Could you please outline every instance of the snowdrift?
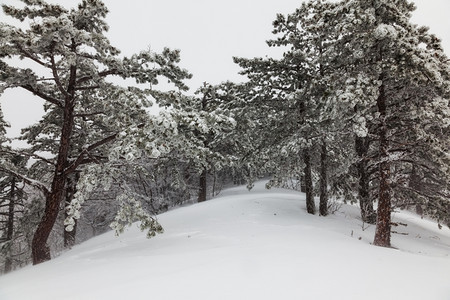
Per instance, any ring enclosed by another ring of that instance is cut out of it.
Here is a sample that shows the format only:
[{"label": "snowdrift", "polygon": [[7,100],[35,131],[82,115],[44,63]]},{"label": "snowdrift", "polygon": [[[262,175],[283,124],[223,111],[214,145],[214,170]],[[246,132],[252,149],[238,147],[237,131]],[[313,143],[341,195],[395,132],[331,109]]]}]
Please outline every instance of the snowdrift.
[{"label": "snowdrift", "polygon": [[357,207],[346,205],[329,218],[306,214],[304,194],[280,189],[264,190],[264,182],[259,182],[251,192],[242,187],[228,189],[215,199],[203,203],[176,209],[158,217],[165,230],[164,234],[150,240],[134,226],[118,238],[111,232],[91,239],[47,263],[22,269],[0,278],[0,300],[77,299],[181,299],[185,300],[240,299],[413,299],[450,300],[450,229],[439,230],[437,224],[405,212],[395,213],[394,219],[409,225],[395,229],[404,234],[393,234],[392,243],[398,249],[388,249],[371,246],[375,227],[362,224]]}]

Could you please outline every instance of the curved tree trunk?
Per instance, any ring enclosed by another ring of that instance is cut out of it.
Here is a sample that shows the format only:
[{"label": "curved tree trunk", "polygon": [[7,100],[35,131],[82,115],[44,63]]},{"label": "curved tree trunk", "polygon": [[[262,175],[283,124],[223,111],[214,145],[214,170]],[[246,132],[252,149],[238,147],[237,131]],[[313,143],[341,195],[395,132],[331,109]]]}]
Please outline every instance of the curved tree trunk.
[{"label": "curved tree trunk", "polygon": [[63,109],[63,122],[56,164],[50,191],[46,194],[46,201],[44,214],[33,237],[32,244],[32,260],[34,265],[47,261],[51,259],[50,252],[47,241],[57,218],[60,208],[61,203],[64,199],[67,176],[65,169],[68,164],[68,160],[71,140],[74,122],[74,90],[76,74],[76,67],[72,65],[69,86]]}]

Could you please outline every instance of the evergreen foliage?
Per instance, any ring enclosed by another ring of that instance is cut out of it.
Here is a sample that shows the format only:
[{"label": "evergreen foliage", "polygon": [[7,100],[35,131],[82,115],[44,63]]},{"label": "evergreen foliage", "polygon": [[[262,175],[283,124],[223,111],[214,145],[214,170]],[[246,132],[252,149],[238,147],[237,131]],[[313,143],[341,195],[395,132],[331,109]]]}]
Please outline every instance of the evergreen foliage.
[{"label": "evergreen foliage", "polygon": [[[255,96],[248,104],[257,103],[259,114],[263,114],[265,119],[261,134],[267,133],[260,147],[264,149],[264,154],[258,153],[259,159],[269,161],[274,178],[269,185],[280,184],[294,177],[304,176],[308,212],[313,213],[312,177],[321,177],[321,214],[326,215],[326,197],[328,192],[352,196],[357,182],[363,221],[375,222],[372,201],[378,200],[377,232],[374,244],[390,247],[391,210],[396,207],[419,205],[425,213],[439,220],[448,219],[448,197],[449,101],[449,72],[448,59],[443,52],[438,39],[425,28],[413,25],[410,20],[414,6],[407,1],[370,1],[348,0],[333,2],[314,0],[303,3],[292,15],[278,15],[273,24],[277,38],[267,42],[271,46],[284,47],[285,51],[281,59],[265,58],[246,59],[234,58],[243,69],[242,74],[247,75]],[[326,177],[331,179],[331,190],[327,191]],[[321,153],[320,159],[314,158],[313,152]],[[303,165],[303,172],[299,173],[299,165]],[[320,176],[313,175],[318,168]]]},{"label": "evergreen foliage", "polygon": [[[280,58],[233,58],[249,81],[239,84],[227,82],[214,86],[206,83],[190,96],[185,94],[190,73],[179,67],[180,50],[164,49],[161,54],[146,50],[126,58],[105,37],[107,8],[100,0],[84,0],[75,8],[69,9],[40,0],[22,0],[23,8],[2,5],[5,14],[29,25],[24,29],[0,22],[0,95],[7,89],[22,89],[44,101],[45,113],[39,122],[23,130],[21,138],[28,143],[29,149],[12,149],[6,145],[6,124],[0,108],[0,208],[1,226],[0,239],[5,271],[11,271],[15,237],[22,236],[21,244],[29,241],[34,265],[50,259],[49,236],[58,221],[65,228],[64,243],[68,248],[75,243],[78,228],[92,227],[93,234],[103,231],[109,224],[118,234],[138,220],[149,238],[164,231],[154,215],[179,204],[206,201],[211,185],[214,197],[217,185],[247,181],[249,189],[258,177],[272,176],[266,186],[301,186],[306,193],[306,211],[316,214],[315,196],[319,196],[319,215],[328,216],[331,196],[360,204],[362,221],[376,224],[375,245],[390,247],[391,213],[396,208],[411,209],[450,225],[450,66],[439,40],[425,28],[412,24],[410,20],[415,5],[406,0],[311,0],[304,2],[291,14],[277,16],[273,24],[274,39],[267,41],[268,46],[284,49]],[[45,202],[25,200],[25,187],[35,189],[35,195],[43,195]],[[161,80],[169,81],[170,89],[162,91],[156,88]],[[149,114],[148,110],[153,104],[161,108],[158,114]],[[25,61],[28,67],[16,66],[17,59]],[[116,79],[126,80],[118,85]]]},{"label": "evergreen foliage", "polygon": [[[76,9],[66,9],[59,5],[48,4],[43,1],[23,1],[27,6],[19,8],[3,5],[4,13],[20,21],[31,20],[29,28],[24,30],[7,24],[1,26],[2,43],[0,49],[1,66],[0,75],[2,79],[0,91],[11,88],[21,88],[44,100],[47,113],[40,124],[29,129],[25,138],[34,140],[35,150],[46,150],[55,155],[52,159],[39,159],[52,169],[49,182],[39,182],[38,177],[32,178],[20,174],[21,179],[42,191],[46,196],[46,206],[44,216],[36,232],[33,242],[33,262],[37,263],[50,259],[50,254],[46,242],[58,214],[60,204],[64,199],[64,192],[68,177],[75,172],[82,172],[78,192],[68,208],[67,230],[73,229],[75,219],[79,217],[79,210],[88,192],[98,185],[108,187],[117,168],[125,162],[131,162],[145,154],[155,158],[169,151],[169,142],[177,133],[176,124],[170,113],[163,113],[151,119],[145,110],[151,103],[151,95],[157,101],[166,95],[158,93],[153,88],[161,77],[165,77],[178,89],[187,89],[182,80],[191,76],[188,72],[178,67],[179,52],[166,49],[160,54],[144,51],[130,57],[121,57],[119,50],[112,46],[104,35],[108,27],[104,20],[108,11],[102,1],[81,1]],[[118,196],[122,204],[115,223],[119,232],[124,223],[140,219],[150,235],[161,230],[154,218],[142,211],[140,204],[133,197]],[[151,87],[124,87],[114,84],[106,79],[112,76],[134,79],[138,85],[146,84]],[[34,69],[16,67],[9,62],[14,58],[26,60]],[[7,169],[6,171],[17,175],[17,170]]]}]

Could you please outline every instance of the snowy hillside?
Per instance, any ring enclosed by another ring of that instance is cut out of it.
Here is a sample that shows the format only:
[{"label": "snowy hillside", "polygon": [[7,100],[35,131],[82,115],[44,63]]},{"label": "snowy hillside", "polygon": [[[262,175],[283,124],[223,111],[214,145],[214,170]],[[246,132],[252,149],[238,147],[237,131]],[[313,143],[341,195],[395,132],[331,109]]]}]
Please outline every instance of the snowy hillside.
[{"label": "snowy hillside", "polygon": [[305,213],[303,194],[279,189],[264,190],[264,183],[258,183],[250,193],[243,187],[226,190],[217,199],[168,212],[158,217],[166,232],[152,239],[146,239],[144,234],[133,227],[118,238],[111,232],[88,241],[50,262],[18,271],[0,278],[0,300],[105,299],[193,299],[197,300],[234,299],[411,299],[450,300],[450,229],[439,230],[436,224],[407,213],[397,213],[393,219],[409,224],[396,230],[409,235],[393,234],[393,244],[398,250],[370,246],[373,236],[374,226],[363,229],[356,207],[344,206],[336,214],[325,218]]}]

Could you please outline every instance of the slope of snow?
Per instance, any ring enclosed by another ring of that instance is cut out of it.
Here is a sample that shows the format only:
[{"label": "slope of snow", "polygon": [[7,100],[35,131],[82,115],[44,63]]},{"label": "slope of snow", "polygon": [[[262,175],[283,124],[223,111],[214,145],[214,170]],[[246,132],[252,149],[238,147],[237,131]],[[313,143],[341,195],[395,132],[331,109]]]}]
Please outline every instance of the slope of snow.
[{"label": "slope of snow", "polygon": [[203,203],[177,209],[158,216],[166,232],[151,240],[133,226],[118,238],[111,232],[94,238],[76,247],[50,262],[20,270],[0,278],[0,300],[31,299],[75,299],[184,299],[259,299],[413,299],[450,300],[450,229],[439,230],[436,224],[408,213],[395,213],[395,219],[409,226],[395,229],[409,235],[393,234],[393,244],[398,250],[370,246],[374,232],[374,226],[364,226],[359,219],[357,207],[344,205],[336,214],[325,218],[306,214],[304,194],[280,189],[264,190],[264,183],[258,183],[250,193],[243,187],[229,189],[216,199]]}]

